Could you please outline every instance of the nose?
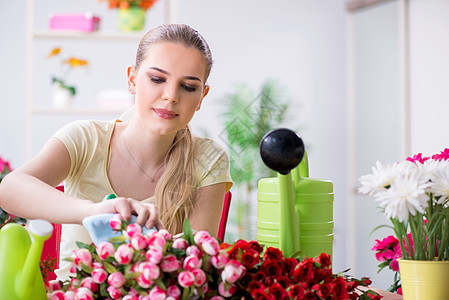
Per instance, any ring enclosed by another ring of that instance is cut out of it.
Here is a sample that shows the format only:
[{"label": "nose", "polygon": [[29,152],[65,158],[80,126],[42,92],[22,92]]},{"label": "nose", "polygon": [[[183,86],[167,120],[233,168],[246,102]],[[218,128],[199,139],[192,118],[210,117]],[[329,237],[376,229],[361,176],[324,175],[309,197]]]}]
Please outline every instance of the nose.
[{"label": "nose", "polygon": [[162,99],[173,103],[178,103],[179,101],[179,97],[178,88],[177,84],[166,84],[165,88],[163,92]]}]

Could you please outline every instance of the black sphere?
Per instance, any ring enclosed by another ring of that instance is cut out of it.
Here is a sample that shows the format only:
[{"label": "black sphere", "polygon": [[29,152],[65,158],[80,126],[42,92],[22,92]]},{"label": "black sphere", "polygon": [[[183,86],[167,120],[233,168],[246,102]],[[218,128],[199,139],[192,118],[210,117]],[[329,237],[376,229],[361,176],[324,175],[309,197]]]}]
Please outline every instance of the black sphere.
[{"label": "black sphere", "polygon": [[301,138],[292,130],[285,128],[280,128],[269,132],[263,137],[260,143],[260,154],[263,161],[267,167],[284,175],[288,174],[292,169],[299,165],[304,155],[304,144]]}]

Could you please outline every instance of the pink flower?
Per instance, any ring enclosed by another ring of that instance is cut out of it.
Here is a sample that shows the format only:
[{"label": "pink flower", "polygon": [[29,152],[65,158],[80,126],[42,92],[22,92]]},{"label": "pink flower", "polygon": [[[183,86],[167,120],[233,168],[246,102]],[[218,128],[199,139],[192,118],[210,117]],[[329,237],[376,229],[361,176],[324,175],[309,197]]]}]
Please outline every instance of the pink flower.
[{"label": "pink flower", "polygon": [[92,254],[87,249],[81,248],[82,249],[75,250],[75,257],[74,262],[76,266],[81,266],[81,264],[83,264],[87,266],[90,266],[92,262]]},{"label": "pink flower", "polygon": [[449,159],[449,148],[445,148],[440,154],[436,154],[432,156],[432,159],[439,161],[445,160],[445,161]]},{"label": "pink flower", "polygon": [[202,261],[201,259],[194,255],[190,255],[185,258],[183,265],[186,270],[191,270],[196,269],[201,267]]},{"label": "pink flower", "polygon": [[176,271],[179,267],[180,269],[180,264],[177,259],[175,255],[170,254],[163,257],[160,267],[163,272],[171,272]]},{"label": "pink flower", "polygon": [[224,300],[226,299],[221,296],[216,295],[218,296],[214,296],[209,300]]},{"label": "pink flower", "polygon": [[92,274],[91,274],[93,282],[98,283],[96,284],[101,284],[105,282],[108,276],[108,274],[104,269],[96,268],[97,269],[93,269]]},{"label": "pink flower", "polygon": [[124,296],[123,295],[122,300],[139,300],[139,298],[135,295],[131,295],[129,294]]},{"label": "pink flower", "polygon": [[131,245],[129,244],[123,244],[118,247],[116,252],[115,252],[114,256],[116,260],[119,264],[129,264],[132,260],[134,252],[134,251]]},{"label": "pink flower", "polygon": [[109,223],[110,227],[115,231],[119,231],[121,230],[122,222],[122,218],[120,214],[115,214],[111,219]]},{"label": "pink flower", "polygon": [[120,299],[122,297],[122,293],[120,289],[112,286],[108,286],[107,291],[109,295],[112,299]]},{"label": "pink flower", "polygon": [[201,269],[194,269],[190,272],[192,272],[195,278],[194,284],[196,287],[200,287],[205,284],[207,280],[205,272]]},{"label": "pink flower", "polygon": [[183,271],[179,273],[178,278],[178,282],[183,288],[187,288],[191,286],[192,286],[195,281],[195,277],[192,272],[188,271]]},{"label": "pink flower", "polygon": [[193,245],[188,247],[187,246],[186,253],[187,256],[194,255],[200,258],[203,256],[203,252],[197,246]]},{"label": "pink flower", "polygon": [[105,260],[107,259],[107,257],[114,255],[115,251],[115,249],[111,242],[100,242],[96,247],[96,249],[97,253],[100,258],[100,259]]},{"label": "pink flower", "polygon": [[174,248],[183,249],[181,250],[186,250],[188,246],[188,242],[184,239],[180,238],[178,238],[174,240],[172,246]]},{"label": "pink flower", "polygon": [[75,300],[75,295],[74,291],[66,291],[64,294],[64,300]]},{"label": "pink flower", "polygon": [[160,248],[156,248],[152,247],[148,249],[146,253],[146,260],[149,262],[156,264],[160,263],[163,257],[163,253],[161,249]]},{"label": "pink flower", "polygon": [[141,225],[140,225],[136,223],[132,223],[134,224],[129,224],[126,228],[126,233],[125,237],[127,237],[131,238],[136,234],[142,234],[142,229]]},{"label": "pink flower", "polygon": [[196,232],[194,236],[194,240],[196,244],[201,245],[202,245],[203,241],[207,238],[211,237],[209,233],[206,231],[203,230]]},{"label": "pink flower", "polygon": [[153,283],[154,282],[149,281],[146,279],[145,278],[143,274],[140,275],[140,276],[136,278],[136,282],[137,282],[139,286],[145,289],[146,289],[150,288]]},{"label": "pink flower", "polygon": [[85,287],[81,287],[75,290],[75,298],[78,300],[91,300],[93,299],[93,295],[92,291]]},{"label": "pink flower", "polygon": [[159,265],[148,262],[142,262],[139,266],[139,271],[142,272],[143,277],[148,281],[153,281],[157,279],[160,275],[160,270]]},{"label": "pink flower", "polygon": [[51,280],[46,283],[45,282],[46,290],[49,292],[61,290],[61,282],[58,280]]},{"label": "pink flower", "polygon": [[177,285],[171,285],[167,287],[167,295],[172,297],[176,299],[179,299],[181,296],[181,291]]},{"label": "pink flower", "polygon": [[406,160],[414,163],[417,164],[417,162],[422,164],[427,160],[431,158],[427,157],[422,158],[422,153],[417,153],[419,154],[412,156],[414,157],[408,157]]},{"label": "pink flower", "polygon": [[98,289],[98,284],[93,281],[92,277],[86,277],[82,279],[81,282],[80,286],[88,288],[90,290],[95,293]]},{"label": "pink flower", "polygon": [[56,290],[58,291],[53,291],[51,294],[51,298],[48,299],[55,300],[64,300],[65,296],[64,298],[64,292],[61,290]]},{"label": "pink flower", "polygon": [[123,274],[120,272],[114,272],[109,275],[107,281],[110,286],[114,286],[113,287],[118,289],[122,287],[126,281]]},{"label": "pink flower", "polygon": [[156,232],[156,235],[160,236],[167,240],[170,240],[172,237],[170,233],[165,229],[160,229],[160,230]]},{"label": "pink flower", "polygon": [[156,234],[152,234],[148,239],[148,247],[150,247],[152,246],[159,249],[163,250],[164,246],[165,246],[166,242],[165,238],[162,237]]},{"label": "pink flower", "polygon": [[220,249],[218,241],[215,238],[211,237],[207,237],[209,238],[205,238],[202,243],[202,247],[204,251],[204,252],[212,256],[217,254],[218,253]]},{"label": "pink flower", "polygon": [[241,264],[237,261],[233,260],[230,260],[225,266],[221,275],[223,281],[230,282],[228,283],[233,283],[235,282],[244,275],[246,268]]},{"label": "pink flower", "polygon": [[151,300],[161,300],[166,299],[167,295],[167,292],[157,286],[153,287],[155,288],[152,288],[149,294]]},{"label": "pink flower", "polygon": [[131,243],[132,245],[136,250],[140,250],[144,249],[147,245],[147,240],[143,235],[139,234],[134,234],[132,238],[131,239]]},{"label": "pink flower", "polygon": [[397,259],[393,259],[390,263],[390,268],[395,271],[399,271],[399,266],[398,261]]},{"label": "pink flower", "polygon": [[222,250],[216,255],[212,256],[211,261],[212,264],[215,268],[220,269],[224,268],[224,267],[229,260],[229,255],[226,251]]},{"label": "pink flower", "polygon": [[224,283],[225,282],[220,282],[218,290],[220,295],[221,295],[224,297],[231,297],[236,291],[236,285],[232,283],[228,284],[227,285],[227,289],[226,286]]}]

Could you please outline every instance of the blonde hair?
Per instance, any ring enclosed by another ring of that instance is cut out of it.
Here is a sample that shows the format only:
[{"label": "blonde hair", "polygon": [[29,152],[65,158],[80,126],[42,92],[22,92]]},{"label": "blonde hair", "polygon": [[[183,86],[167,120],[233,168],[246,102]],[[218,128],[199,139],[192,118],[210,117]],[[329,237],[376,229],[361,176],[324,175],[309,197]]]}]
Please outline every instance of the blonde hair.
[{"label": "blonde hair", "polygon": [[[195,158],[197,150],[197,144],[192,134],[188,124],[186,127],[178,131],[176,135],[173,143],[166,156],[166,165],[165,170],[158,182],[155,189],[156,204],[159,209],[161,220],[168,231],[173,234],[182,232],[182,227],[185,219],[189,217],[193,208],[196,194],[195,189],[198,183],[195,177]],[[162,42],[170,42],[197,49],[203,56],[205,60],[206,70],[205,83],[209,75],[213,64],[210,48],[206,41],[198,32],[187,25],[179,24],[166,24],[151,30],[144,36],[140,42],[137,52],[135,65],[137,70],[151,48],[151,44]]]}]

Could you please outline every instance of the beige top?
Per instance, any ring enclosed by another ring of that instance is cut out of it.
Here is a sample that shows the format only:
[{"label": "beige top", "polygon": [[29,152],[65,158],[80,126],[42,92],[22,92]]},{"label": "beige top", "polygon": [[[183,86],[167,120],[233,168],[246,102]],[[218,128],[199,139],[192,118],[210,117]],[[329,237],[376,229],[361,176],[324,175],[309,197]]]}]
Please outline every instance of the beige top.
[{"label": "beige top", "polygon": [[[116,120],[108,121],[84,120],[70,123],[56,132],[54,136],[63,142],[70,154],[71,165],[68,175],[64,182],[65,193],[80,198],[100,202],[106,196],[113,193],[117,195],[113,189],[108,178],[107,169],[110,158],[110,141]],[[195,175],[197,184],[196,189],[213,184],[226,182],[226,192],[233,186],[230,174],[229,158],[225,151],[215,142],[211,139],[195,137],[198,141],[199,149],[196,160],[197,166]],[[63,259],[71,256],[76,247],[76,240],[88,244],[93,242],[84,226],[73,224],[63,224],[62,229],[60,256],[60,267],[56,272],[58,279],[64,280],[68,279],[71,264]],[[154,202],[154,196],[143,201]]]}]

